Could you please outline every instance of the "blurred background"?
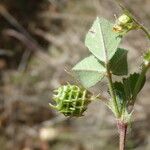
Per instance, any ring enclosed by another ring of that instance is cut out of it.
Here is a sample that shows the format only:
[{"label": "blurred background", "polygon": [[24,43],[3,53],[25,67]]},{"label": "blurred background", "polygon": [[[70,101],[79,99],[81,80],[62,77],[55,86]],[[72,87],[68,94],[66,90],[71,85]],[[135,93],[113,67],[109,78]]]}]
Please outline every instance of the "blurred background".
[{"label": "blurred background", "polygon": [[[75,82],[72,76],[64,70],[69,70],[80,60],[90,54],[84,44],[85,35],[94,20],[97,16],[102,16],[112,21],[115,21],[115,13],[117,16],[122,13],[117,4],[112,0],[22,0],[0,0],[0,150],[115,150],[118,145],[118,136],[114,119],[110,111],[100,102],[95,102],[90,105],[84,117],[78,118],[67,118],[55,111],[49,108],[48,103],[52,101],[52,91],[59,86],[68,82]],[[147,82],[138,98],[133,117],[133,122],[129,128],[128,135],[127,150],[150,150],[150,93],[150,75],[148,72]],[[136,71],[140,69],[141,57],[143,52],[147,50],[149,46],[149,42],[141,31],[137,32],[133,31],[124,38],[121,46],[129,50],[129,68],[130,72]],[[135,16],[146,26],[150,27],[150,0],[126,0],[126,6],[130,7]],[[100,85],[98,85],[91,89],[95,93],[103,92],[105,88],[105,82]]]}]

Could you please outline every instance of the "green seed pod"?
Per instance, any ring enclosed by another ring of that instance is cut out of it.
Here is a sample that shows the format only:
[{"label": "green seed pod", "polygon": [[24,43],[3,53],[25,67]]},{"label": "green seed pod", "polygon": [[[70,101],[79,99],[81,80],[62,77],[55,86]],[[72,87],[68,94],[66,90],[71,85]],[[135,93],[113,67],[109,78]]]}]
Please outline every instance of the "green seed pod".
[{"label": "green seed pod", "polygon": [[124,14],[120,16],[116,21],[113,27],[113,31],[116,32],[121,33],[119,34],[123,35],[130,31],[131,30],[137,29],[138,27],[138,26],[131,17],[130,17],[126,14]]},{"label": "green seed pod", "polygon": [[70,84],[59,87],[59,88],[53,92],[57,93],[53,96],[53,100],[56,102],[56,106],[55,106],[51,104],[49,105],[65,115],[66,116],[76,116],[78,117],[83,116],[83,112],[86,110],[88,105],[91,101],[91,96],[92,96],[90,92],[89,92],[85,89],[79,87],[75,85],[68,85]]}]

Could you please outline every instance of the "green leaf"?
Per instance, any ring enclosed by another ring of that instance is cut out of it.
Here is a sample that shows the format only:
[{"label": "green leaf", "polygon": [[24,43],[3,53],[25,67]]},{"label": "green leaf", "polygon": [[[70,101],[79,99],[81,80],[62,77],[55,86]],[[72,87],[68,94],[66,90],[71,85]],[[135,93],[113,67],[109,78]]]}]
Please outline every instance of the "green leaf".
[{"label": "green leaf", "polygon": [[[132,99],[134,90],[136,86],[136,84],[139,78],[140,74],[136,73],[132,74],[128,77],[127,78],[123,78],[122,82],[117,82],[113,83],[113,86],[117,97],[120,102],[119,103],[123,104],[126,100],[127,104],[128,104],[132,103]],[[144,78],[140,88],[137,94],[138,94],[143,87],[145,83],[145,78]]]},{"label": "green leaf", "polygon": [[122,82],[117,82],[113,83],[113,86],[116,96],[117,103],[119,107],[118,107],[120,112],[122,113],[123,109],[125,110],[126,109],[126,105],[127,101],[125,92],[124,85],[123,86]]},{"label": "green leaf", "polygon": [[126,99],[124,89],[124,84],[123,86],[122,82],[115,82],[113,85],[113,87],[118,98],[121,102],[125,100]]},{"label": "green leaf", "polygon": [[115,54],[110,61],[110,69],[114,75],[126,75],[128,74],[128,70],[127,55],[128,51],[124,49],[120,48],[118,48]]},{"label": "green leaf", "polygon": [[99,62],[97,58],[94,58],[96,57],[92,55],[84,59],[76,65],[72,69],[75,74],[79,79],[83,85],[84,87],[88,88],[95,85],[97,82],[101,81],[104,76],[106,72],[106,70],[104,66]]},{"label": "green leaf", "polygon": [[121,40],[121,38],[118,33],[113,32],[113,24],[108,21],[107,20],[103,18],[99,18],[97,17],[88,33],[87,33],[85,41],[85,44],[88,48],[93,54],[94,55],[101,61],[106,63],[106,62],[112,58],[116,51],[119,44]]},{"label": "green leaf", "polygon": [[[136,84],[140,76],[141,75],[137,73],[133,73],[135,74],[131,74],[128,78],[125,78],[123,79],[123,83],[125,88],[126,98],[128,99],[132,99],[133,93],[136,86]],[[143,87],[145,83],[146,77],[145,77],[142,82],[141,86],[137,94],[140,92]]]}]

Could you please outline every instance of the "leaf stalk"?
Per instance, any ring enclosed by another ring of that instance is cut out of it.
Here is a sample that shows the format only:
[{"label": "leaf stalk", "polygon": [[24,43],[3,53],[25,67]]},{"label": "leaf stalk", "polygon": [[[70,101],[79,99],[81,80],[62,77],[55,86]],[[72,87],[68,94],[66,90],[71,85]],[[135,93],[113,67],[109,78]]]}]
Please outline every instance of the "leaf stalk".
[{"label": "leaf stalk", "polygon": [[112,98],[115,111],[115,114],[118,119],[120,116],[120,114],[117,101],[116,99],[116,95],[114,91],[112,77],[112,75],[109,69],[109,62],[106,66],[107,73],[108,83],[109,91]]}]

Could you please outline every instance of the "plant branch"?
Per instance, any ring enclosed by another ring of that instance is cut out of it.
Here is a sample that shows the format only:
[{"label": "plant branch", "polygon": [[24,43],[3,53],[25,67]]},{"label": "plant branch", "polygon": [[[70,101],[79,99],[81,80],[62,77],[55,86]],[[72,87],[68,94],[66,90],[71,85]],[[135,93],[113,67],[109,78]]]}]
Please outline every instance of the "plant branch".
[{"label": "plant branch", "polygon": [[112,75],[109,69],[109,63],[108,63],[106,68],[107,70],[107,75],[108,81],[109,91],[113,101],[114,109],[115,107],[115,113],[117,114],[115,114],[118,119],[120,116],[120,114],[117,102],[116,97],[113,86]]},{"label": "plant branch", "polygon": [[[110,71],[110,64],[107,53],[107,49],[106,48],[104,38],[103,40],[104,46],[105,52],[104,50],[105,54],[105,59],[106,57],[105,64],[106,72],[108,80],[108,85],[111,98],[112,98],[113,104],[114,109],[116,118],[119,118],[120,116],[120,114],[117,101],[116,99],[116,95],[114,91],[112,77],[112,73]],[[102,31],[101,33],[103,34]]]},{"label": "plant branch", "polygon": [[[150,33],[143,25],[138,23],[140,27],[141,31],[142,29],[143,31],[147,36],[150,41]],[[135,21],[135,20],[134,19],[134,21]]]},{"label": "plant branch", "polygon": [[140,23],[128,10],[128,15],[129,13],[130,17],[132,17],[133,21],[138,25],[139,29],[140,29],[145,33],[149,40],[150,40],[150,33],[147,28]]}]

